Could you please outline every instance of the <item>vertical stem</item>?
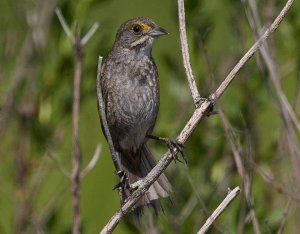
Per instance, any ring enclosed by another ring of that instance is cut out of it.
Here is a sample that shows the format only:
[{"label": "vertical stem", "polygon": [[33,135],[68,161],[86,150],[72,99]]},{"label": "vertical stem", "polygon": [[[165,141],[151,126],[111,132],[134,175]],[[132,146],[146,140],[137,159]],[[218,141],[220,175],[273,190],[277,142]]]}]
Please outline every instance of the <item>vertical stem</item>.
[{"label": "vertical stem", "polygon": [[114,147],[112,139],[108,126],[105,112],[105,108],[102,94],[101,85],[101,73],[102,61],[102,57],[100,56],[98,61],[97,80],[97,91],[98,109],[99,117],[101,121],[100,122],[103,127],[104,133],[107,139],[107,141],[109,145],[112,157],[113,162],[117,173],[121,171],[121,165]]},{"label": "vertical stem", "polygon": [[76,31],[74,48],[75,50],[75,68],[73,88],[73,114],[72,118],[73,130],[73,146],[72,169],[72,193],[73,215],[73,229],[72,234],[80,234],[81,230],[81,226],[80,203],[80,174],[81,158],[81,154],[79,140],[79,128],[80,106],[80,86],[82,74],[83,52],[82,43],[81,45],[79,34],[79,30],[76,26]]},{"label": "vertical stem", "polygon": [[[98,63],[97,76],[96,87],[97,91],[98,111],[99,116],[101,125],[102,125],[103,131],[105,135],[110,148],[112,159],[117,173],[120,179],[121,179],[121,174],[118,172],[122,172],[121,167],[120,161],[114,147],[111,135],[108,126],[105,111],[105,107],[102,94],[101,83],[101,73],[102,61],[103,57],[99,56]],[[122,201],[122,192],[123,192],[122,188],[118,188],[119,191],[120,201]]]},{"label": "vertical stem", "polygon": [[197,108],[201,99],[200,95],[198,91],[194,76],[191,68],[189,52],[187,39],[185,21],[185,15],[184,0],[178,0],[178,8],[179,28],[180,36],[181,46],[183,61],[184,66],[187,77],[188,82],[192,96],[194,103],[195,107]]}]

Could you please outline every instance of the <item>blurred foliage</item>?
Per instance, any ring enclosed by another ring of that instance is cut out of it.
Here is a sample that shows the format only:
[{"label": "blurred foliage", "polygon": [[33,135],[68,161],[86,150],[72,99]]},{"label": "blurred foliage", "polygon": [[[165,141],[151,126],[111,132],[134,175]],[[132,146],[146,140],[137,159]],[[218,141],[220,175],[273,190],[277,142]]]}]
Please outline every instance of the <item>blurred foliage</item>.
[{"label": "blurred foliage", "polygon": [[[111,190],[117,180],[107,145],[100,128],[96,104],[95,85],[98,55],[106,57],[113,43],[116,31],[121,23],[132,17],[145,16],[151,18],[171,34],[156,41],[153,54],[159,68],[161,91],[161,107],[154,134],[174,138],[178,134],[193,112],[193,106],[182,63],[179,38],[176,1],[102,0],[78,0],[74,1],[60,0],[1,0],[0,5],[0,106],[2,115],[8,105],[7,119],[1,122],[0,163],[0,208],[2,215],[0,222],[0,233],[17,233],[18,216],[25,215],[24,233],[70,233],[72,224],[71,191],[70,181],[60,172],[57,166],[47,155],[54,157],[61,166],[71,172],[72,136],[72,87],[74,67],[73,49],[54,12],[55,6],[59,7],[73,30],[78,22],[83,36],[97,20],[101,27],[86,45],[81,90],[80,139],[83,158],[83,168],[89,162],[99,142],[102,146],[101,156],[97,164],[82,182],[82,201],[83,233],[98,233],[119,206],[118,193]],[[268,71],[260,56],[256,55],[245,66],[223,96],[217,110],[221,107],[231,124],[245,165],[252,178],[252,194],[256,212],[262,233],[276,233],[285,215],[285,208],[290,196],[277,189],[252,168],[249,161],[254,160],[257,166],[291,191],[299,192],[299,185],[294,178],[293,165],[283,122]],[[232,150],[219,116],[214,115],[201,122],[186,144],[185,153],[188,158],[188,164],[171,164],[166,173],[174,188],[172,202],[164,201],[165,213],[152,220],[148,213],[141,219],[138,226],[129,215],[117,228],[115,233],[142,233],[156,228],[162,233],[195,233],[225,196],[229,187],[242,186],[243,182],[234,163]],[[186,18],[191,60],[200,93],[207,97],[225,77],[235,64],[254,42],[254,37],[247,19],[244,1],[208,1],[186,0]],[[299,117],[300,14],[300,2],[295,0],[294,6],[269,42],[285,94]],[[225,211],[208,233],[237,233],[239,225],[244,226],[244,233],[254,233],[248,211],[243,192]],[[257,1],[260,16],[264,26],[269,25],[286,1]],[[299,228],[299,204],[292,199],[284,233],[296,233]],[[156,142],[148,142],[157,159],[166,151],[166,146]],[[299,131],[296,137],[299,144]]]}]

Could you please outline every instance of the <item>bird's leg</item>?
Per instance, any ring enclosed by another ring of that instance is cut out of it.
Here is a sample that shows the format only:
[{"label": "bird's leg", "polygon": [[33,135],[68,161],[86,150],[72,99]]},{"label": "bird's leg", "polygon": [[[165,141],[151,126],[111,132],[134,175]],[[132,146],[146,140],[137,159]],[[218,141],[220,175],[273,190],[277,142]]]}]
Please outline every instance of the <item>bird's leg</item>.
[{"label": "bird's leg", "polygon": [[164,142],[166,144],[170,151],[175,162],[178,161],[182,163],[182,161],[178,159],[176,151],[176,148],[179,151],[182,156],[186,164],[187,162],[186,158],[183,152],[184,145],[180,142],[178,140],[174,140],[167,138],[154,136],[152,135],[147,135],[146,137],[150,139],[152,139]]},{"label": "bird's leg", "polygon": [[130,192],[131,193],[135,191],[140,185],[142,181],[143,180],[139,180],[132,184],[129,184],[128,179],[128,177],[125,171],[122,170],[115,173],[119,176],[119,181],[113,188],[113,190],[119,188],[123,190],[128,189]]},{"label": "bird's leg", "polygon": [[126,171],[121,170],[116,173],[119,177],[119,181],[113,188],[113,190],[118,188],[125,189],[129,189],[130,191],[130,187],[131,188],[129,183],[128,181],[128,177],[126,173],[124,172]]}]

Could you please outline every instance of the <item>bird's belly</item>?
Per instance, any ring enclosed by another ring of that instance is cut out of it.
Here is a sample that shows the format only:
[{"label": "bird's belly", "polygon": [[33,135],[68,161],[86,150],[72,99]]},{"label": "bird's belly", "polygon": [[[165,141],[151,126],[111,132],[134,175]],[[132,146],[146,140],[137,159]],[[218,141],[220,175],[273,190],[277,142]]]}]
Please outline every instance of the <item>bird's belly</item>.
[{"label": "bird's belly", "polygon": [[114,114],[115,123],[114,121],[113,127],[115,134],[118,139],[119,146],[124,150],[130,150],[137,151],[143,143],[147,134],[150,134],[154,125],[158,111],[159,100],[155,92],[149,87],[142,87],[144,88],[135,89],[125,92],[121,90],[119,91],[124,93],[121,95],[121,99],[116,100],[116,105],[118,106]]}]

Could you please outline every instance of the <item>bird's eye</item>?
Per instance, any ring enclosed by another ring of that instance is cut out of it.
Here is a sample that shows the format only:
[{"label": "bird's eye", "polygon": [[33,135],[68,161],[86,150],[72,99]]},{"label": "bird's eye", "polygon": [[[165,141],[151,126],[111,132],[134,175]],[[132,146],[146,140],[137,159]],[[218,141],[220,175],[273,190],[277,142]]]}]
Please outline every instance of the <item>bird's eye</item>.
[{"label": "bird's eye", "polygon": [[140,34],[142,31],[142,27],[138,24],[137,24],[133,26],[132,29],[135,34]]}]

